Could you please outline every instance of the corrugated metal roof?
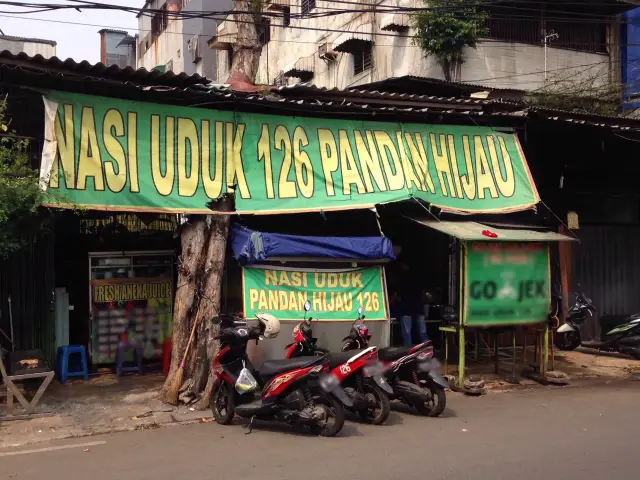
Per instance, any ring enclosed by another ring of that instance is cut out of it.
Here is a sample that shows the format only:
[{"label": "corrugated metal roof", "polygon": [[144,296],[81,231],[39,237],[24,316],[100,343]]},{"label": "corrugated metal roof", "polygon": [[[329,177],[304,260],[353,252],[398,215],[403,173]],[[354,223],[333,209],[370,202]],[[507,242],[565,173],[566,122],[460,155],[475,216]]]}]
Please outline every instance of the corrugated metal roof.
[{"label": "corrugated metal roof", "polygon": [[[499,228],[476,222],[442,221],[406,217],[412,220],[423,225],[459,239],[467,241],[497,241],[539,242],[562,241],[572,241],[576,239],[551,231],[542,231],[523,229],[515,229]],[[489,237],[481,233],[486,230],[495,233],[497,237]]]},{"label": "corrugated metal roof", "polygon": [[461,106],[474,109],[480,109],[484,106],[498,104],[511,105],[515,107],[520,106],[520,103],[513,102],[471,98],[447,97],[443,97],[431,95],[420,95],[416,94],[388,92],[376,90],[363,90],[358,88],[354,88],[342,90],[335,88],[319,87],[310,83],[301,83],[299,84],[276,87],[272,90],[273,92],[286,97],[294,96],[298,97],[309,96],[324,98],[336,98],[349,99],[355,102],[362,103],[375,100],[377,104],[382,101],[397,105],[401,105],[423,103],[434,103]]},{"label": "corrugated metal roof", "polygon": [[0,39],[3,40],[22,42],[39,43],[47,44],[55,47],[57,44],[57,42],[52,40],[35,38],[5,35],[0,35]]},{"label": "corrugated metal roof", "polygon": [[46,58],[41,55],[31,57],[25,53],[14,54],[7,50],[0,52],[0,65],[13,65],[25,69],[48,72],[72,76],[86,76],[126,82],[133,82],[140,85],[167,85],[185,88],[193,85],[210,83],[210,80],[197,74],[191,76],[184,73],[177,74],[170,72],[149,71],[143,68],[137,70],[131,67],[122,68],[116,65],[107,66],[101,63],[92,64],[86,61],[78,62],[70,58],[66,60],[55,57]]},{"label": "corrugated metal roof", "polygon": [[456,91],[459,93],[470,93],[482,91],[501,92],[513,92],[525,94],[524,90],[504,88],[500,88],[477,84],[458,82],[453,82],[432,78],[409,75],[397,77],[390,77],[380,81],[359,85],[359,88],[365,90],[382,90],[389,91],[398,90],[411,91],[418,90],[423,91],[427,85],[435,89],[441,89],[449,91]]}]

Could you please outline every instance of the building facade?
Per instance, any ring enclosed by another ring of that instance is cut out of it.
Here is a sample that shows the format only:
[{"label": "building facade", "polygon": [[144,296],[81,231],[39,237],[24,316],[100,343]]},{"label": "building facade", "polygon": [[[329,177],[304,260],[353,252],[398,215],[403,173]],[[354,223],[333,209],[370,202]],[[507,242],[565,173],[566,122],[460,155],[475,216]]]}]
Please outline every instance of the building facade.
[{"label": "building facade", "polygon": [[0,51],[8,51],[14,54],[25,53],[30,56],[41,55],[46,58],[56,56],[56,42],[52,40],[19,37],[4,35],[0,35]]},{"label": "building facade", "polygon": [[126,31],[106,29],[99,30],[101,51],[100,62],[106,65],[116,65],[121,68],[130,67],[136,68],[136,38],[130,35]]},{"label": "building facade", "polygon": [[139,31],[137,67],[149,69],[160,68],[166,71],[183,72],[189,75],[198,74],[212,79],[217,77],[217,52],[207,48],[207,40],[215,34],[219,20],[208,18],[189,18],[180,15],[180,12],[224,11],[231,9],[232,0],[151,0],[146,2],[145,7],[163,11],[153,16],[138,16]]},{"label": "building facade", "polygon": [[[426,58],[414,41],[415,33],[410,15],[397,8],[418,8],[426,6],[422,0],[388,0],[348,4],[315,0],[269,0],[266,11],[282,13],[271,18],[270,29],[262,54],[257,83],[286,84],[308,81],[320,86],[341,89],[406,75],[443,79],[442,69],[434,57]],[[612,7],[591,7],[602,9],[594,12],[576,3],[553,12],[553,2],[543,5],[539,1],[529,7],[520,1],[517,7],[492,7],[485,25],[486,34],[476,48],[466,48],[466,59],[456,80],[499,88],[534,90],[545,85],[545,69],[548,83],[562,76],[574,78],[581,75],[592,77],[596,84],[618,79],[619,63],[619,28]],[[223,81],[228,75],[230,45],[234,40],[235,24],[229,19],[218,27],[217,39],[211,44],[223,53],[219,56],[218,81]],[[590,21],[577,22],[588,14]],[[343,14],[324,15],[342,10]]]}]

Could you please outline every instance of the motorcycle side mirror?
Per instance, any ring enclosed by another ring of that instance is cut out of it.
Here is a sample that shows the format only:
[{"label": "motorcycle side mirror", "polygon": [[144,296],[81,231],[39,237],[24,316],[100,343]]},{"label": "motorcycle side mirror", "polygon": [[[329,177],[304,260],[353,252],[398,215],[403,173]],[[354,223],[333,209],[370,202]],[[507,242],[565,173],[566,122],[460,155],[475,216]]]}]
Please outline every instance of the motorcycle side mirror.
[{"label": "motorcycle side mirror", "polygon": [[362,315],[363,311],[363,307],[361,306],[359,306],[357,310],[358,315]]},{"label": "motorcycle side mirror", "polygon": [[305,312],[309,312],[311,309],[311,304],[308,299],[304,303],[304,308]]}]

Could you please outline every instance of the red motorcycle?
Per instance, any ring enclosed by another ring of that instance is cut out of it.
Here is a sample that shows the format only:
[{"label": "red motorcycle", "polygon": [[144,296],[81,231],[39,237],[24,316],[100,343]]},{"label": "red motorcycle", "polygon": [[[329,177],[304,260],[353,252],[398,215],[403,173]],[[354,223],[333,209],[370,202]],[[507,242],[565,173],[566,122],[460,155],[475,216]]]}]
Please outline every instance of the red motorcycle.
[{"label": "red motorcycle", "polygon": [[257,313],[257,326],[242,320],[226,318],[222,320],[217,338],[221,341],[220,348],[212,364],[213,371],[218,381],[211,398],[211,408],[216,422],[225,425],[230,424],[235,415],[251,419],[248,427],[250,433],[256,419],[279,420],[292,424],[308,426],[322,436],[335,436],[341,431],[345,420],[343,405],[351,406],[352,402],[340,385],[337,375],[329,373],[330,363],[326,356],[303,357],[291,359],[266,361],[258,372],[252,365],[246,353],[248,341],[276,337],[280,328],[278,319],[272,315]]},{"label": "red motorcycle", "polygon": [[[384,367],[384,376],[394,392],[389,396],[393,400],[399,400],[410,406],[415,407],[421,414],[433,417],[439,416],[444,410],[446,406],[446,397],[445,390],[449,385],[439,372],[440,368],[439,362],[435,359],[431,341],[416,345],[382,348],[378,350],[378,357]],[[349,351],[368,347],[371,336],[364,322],[363,308],[358,307],[358,316],[351,329],[349,335],[343,339],[342,350]]]},{"label": "red motorcycle", "polygon": [[295,341],[285,347],[285,358],[308,358],[315,355],[328,356],[330,371],[340,382],[353,405],[343,405],[349,410],[359,415],[363,421],[376,425],[385,422],[390,412],[390,403],[388,395],[394,392],[382,376],[382,369],[377,354],[377,347],[370,347],[356,351],[328,353],[325,349],[317,346],[317,339],[313,337],[311,323],[313,318],[306,318],[306,312],[310,311],[311,304],[307,301],[304,306],[305,310],[305,319],[295,327],[292,333]]}]

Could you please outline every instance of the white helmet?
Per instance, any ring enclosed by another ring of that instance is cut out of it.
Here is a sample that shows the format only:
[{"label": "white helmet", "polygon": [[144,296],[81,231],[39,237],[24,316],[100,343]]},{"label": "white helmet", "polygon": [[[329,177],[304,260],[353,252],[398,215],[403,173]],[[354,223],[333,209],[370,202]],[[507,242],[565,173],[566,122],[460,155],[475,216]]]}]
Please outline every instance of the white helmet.
[{"label": "white helmet", "polygon": [[277,337],[280,331],[280,322],[278,318],[271,314],[265,313],[256,313],[257,320],[264,326],[263,336],[266,338],[273,338]]}]

